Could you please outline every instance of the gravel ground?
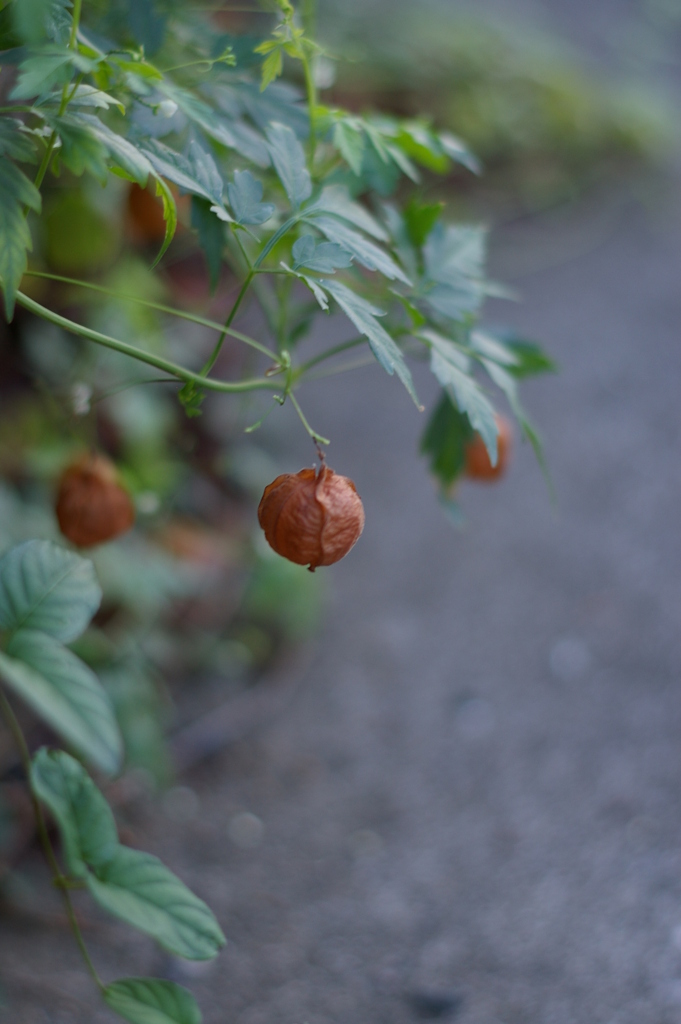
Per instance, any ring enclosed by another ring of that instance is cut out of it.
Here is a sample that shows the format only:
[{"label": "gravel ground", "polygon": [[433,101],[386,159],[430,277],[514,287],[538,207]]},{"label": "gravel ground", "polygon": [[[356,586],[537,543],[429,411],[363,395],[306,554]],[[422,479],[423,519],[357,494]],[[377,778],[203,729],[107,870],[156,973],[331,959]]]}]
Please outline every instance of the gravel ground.
[{"label": "gravel ground", "polygon": [[[275,722],[194,773],[161,806],[133,805],[128,838],[163,856],[216,909],[230,942],[216,965],[194,970],[161,957],[148,941],[87,912],[89,942],[105,976],[153,971],[186,983],[198,994],[207,1024],[404,1024],[435,1018],[466,1024],[676,1024],[681,1021],[681,712],[679,698],[681,587],[679,378],[681,374],[681,197],[677,188],[644,207],[625,198],[598,203],[561,222],[527,222],[507,228],[495,238],[494,273],[521,286],[525,302],[489,311],[544,341],[561,366],[561,375],[526,387],[527,404],[542,430],[556,490],[553,506],[528,448],[518,444],[511,473],[499,486],[461,488],[469,526],[457,532],[445,520],[415,446],[423,423],[398,384],[375,369],[312,386],[304,406],[317,429],[332,437],[331,466],[355,478],[368,514],[365,535],[350,557],[328,573],[332,594],[325,630],[297,698]],[[38,889],[39,924],[29,918],[0,924],[1,969],[11,1024],[98,1024],[112,1018],[91,1004],[90,989],[50,897]],[[300,432],[282,418],[281,471],[308,463],[311,454]],[[418,378],[423,398],[434,395],[429,380]]]}]

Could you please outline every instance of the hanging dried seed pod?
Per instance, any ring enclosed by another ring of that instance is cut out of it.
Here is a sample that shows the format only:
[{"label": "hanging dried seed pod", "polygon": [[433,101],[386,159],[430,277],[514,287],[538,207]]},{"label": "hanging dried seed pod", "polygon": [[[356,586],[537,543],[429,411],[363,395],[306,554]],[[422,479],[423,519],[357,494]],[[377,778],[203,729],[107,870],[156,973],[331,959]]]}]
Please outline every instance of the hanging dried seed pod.
[{"label": "hanging dried seed pod", "polygon": [[512,433],[509,422],[503,416],[497,416],[496,421],[498,429],[497,442],[497,460],[496,465],[492,465],[486,446],[480,434],[476,433],[466,448],[465,457],[465,474],[470,478],[481,480],[493,481],[501,477],[506,470],[510,454]]},{"label": "hanging dried seed pod", "polygon": [[134,523],[134,508],[129,493],[119,484],[115,467],[109,459],[101,455],[88,453],[82,456],[65,469],[59,481],[55,510],[62,534],[78,547],[90,547],[115,538],[129,529]]},{"label": "hanging dried seed pod", "polygon": [[364,525],[364,512],[361,500],[352,481],[323,465],[317,474],[314,469],[304,469],[295,474],[282,474],[266,487],[258,509],[259,522],[271,547],[279,554],[297,564],[308,565],[312,572],[318,567],[335,563],[346,555],[361,535]]}]

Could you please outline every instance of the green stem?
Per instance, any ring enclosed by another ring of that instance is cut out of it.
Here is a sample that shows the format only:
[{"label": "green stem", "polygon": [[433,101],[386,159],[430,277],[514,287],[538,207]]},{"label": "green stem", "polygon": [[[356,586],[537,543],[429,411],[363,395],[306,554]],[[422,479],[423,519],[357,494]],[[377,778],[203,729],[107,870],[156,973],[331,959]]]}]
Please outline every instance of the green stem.
[{"label": "green stem", "polygon": [[213,367],[218,357],[229,329],[235,317],[240,305],[248,290],[255,272],[251,269],[245,279],[232,308],[226,320],[217,342],[208,360],[202,369],[202,375],[207,375]]},{"label": "green stem", "polygon": [[295,373],[296,380],[305,374],[312,367],[336,355],[358,346],[366,342],[366,338],[362,336],[336,345],[328,349],[297,367]]},{"label": "green stem", "polygon": [[232,393],[256,390],[280,390],[275,382],[264,378],[256,378],[235,382],[219,381],[208,378],[162,358],[76,323],[44,307],[21,292],[17,292],[16,300],[20,305],[44,319],[57,325],[72,333],[86,338],[106,347],[143,362],[175,377],[180,381],[191,382],[204,388],[220,392]]},{"label": "green stem", "polygon": [[[39,190],[45,177],[57,139],[57,131],[52,131],[34,182],[35,187]],[[75,50],[77,46],[77,36],[81,14],[82,0],[74,0],[73,6],[72,23],[68,46],[70,50]],[[58,115],[62,116],[73,93],[69,97],[68,88],[68,83],[65,83],[62,92],[62,96]],[[76,90],[82,77],[81,75],[79,81],[76,85]],[[24,214],[27,215],[27,209]]]},{"label": "green stem", "polygon": [[[220,332],[224,330],[223,324],[161,304],[157,303],[134,296],[122,294],[108,288],[79,280],[49,273],[27,270],[26,275],[61,282],[104,294],[119,300],[133,302],[148,308],[174,316]],[[225,332],[230,336],[259,351],[273,359],[277,358],[276,353],[252,338],[240,332],[229,329]]]},{"label": "green stem", "polygon": [[316,147],[316,118],[317,92],[309,56],[303,51],[303,57],[301,58],[303,66],[306,85],[308,104],[310,128],[309,145],[309,159],[311,169],[314,165]]},{"label": "green stem", "polygon": [[330,444],[330,440],[323,437],[313,430],[306,418],[296,398],[291,390],[288,395],[304,427],[311,438],[315,443],[328,445]]},{"label": "green stem", "polygon": [[316,0],[302,0],[302,18],[304,30],[307,37],[312,39],[316,34]]},{"label": "green stem", "polygon": [[55,855],[49,835],[41,804],[34,792],[31,781],[31,756],[21,727],[12,708],[3,691],[0,689],[0,710],[17,746],[28,786],[34,813],[39,839],[52,874],[54,884],[61,891],[70,926],[88,971],[101,993],[105,988],[99,977],[85,945],[65,879]]},{"label": "green stem", "polygon": [[284,223],[269,240],[251,267],[223,327],[222,332],[212,353],[202,370],[202,375],[207,375],[215,364],[219,355],[227,333],[235,317],[240,305],[250,286],[261,264],[275,245],[298,220],[300,215],[296,214]]},{"label": "green stem", "polygon": [[77,35],[80,21],[82,6],[82,0],[74,0],[73,7],[72,24],[69,41],[69,49],[75,49],[77,44]]}]

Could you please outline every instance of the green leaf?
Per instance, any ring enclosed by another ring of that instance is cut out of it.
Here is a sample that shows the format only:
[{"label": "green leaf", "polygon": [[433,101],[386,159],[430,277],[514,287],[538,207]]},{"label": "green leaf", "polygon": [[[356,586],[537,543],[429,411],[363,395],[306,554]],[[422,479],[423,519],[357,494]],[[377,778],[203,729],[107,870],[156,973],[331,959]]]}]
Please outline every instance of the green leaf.
[{"label": "green leaf", "polygon": [[222,255],[225,241],[223,223],[212,211],[211,205],[208,201],[192,195],[191,212],[191,225],[197,232],[200,246],[205,256],[209,273],[210,287],[214,291],[218,283],[222,262]]},{"label": "green leaf", "polygon": [[25,206],[38,211],[42,207],[40,194],[33,184],[9,159],[3,157],[0,161],[0,284],[3,290],[7,320],[11,321],[14,311],[15,295],[27,266],[27,252],[32,249],[32,240],[23,208]]},{"label": "green leaf", "polygon": [[156,176],[156,195],[162,199],[165,224],[166,228],[165,237],[160,250],[153,264],[154,268],[158,264],[167,250],[174,236],[177,226],[177,210],[174,198],[167,184],[160,176]]},{"label": "green leaf", "polygon": [[447,389],[454,398],[460,411],[466,413],[473,429],[480,433],[489,453],[492,465],[496,465],[497,455],[497,440],[498,428],[493,407],[478,383],[470,374],[468,361],[465,355],[448,339],[431,330],[423,329],[416,335],[426,342],[431,350],[431,369],[441,385]]},{"label": "green leaf", "polygon": [[104,989],[102,995],[104,1000],[111,1009],[132,1024],[201,1024],[202,1017],[193,995],[186,989],[172,982],[158,979],[140,978],[121,979],[109,985]]},{"label": "green leaf", "polygon": [[446,172],[450,164],[438,137],[424,121],[405,121],[400,123],[396,138],[397,146],[409,157],[417,161],[428,169],[441,174]]},{"label": "green leaf", "polygon": [[557,372],[558,368],[556,363],[535,343],[518,338],[514,335],[502,334],[495,336],[498,342],[504,345],[513,355],[515,360],[514,364],[508,366],[508,371],[517,379],[548,372]]},{"label": "green leaf", "polygon": [[375,317],[385,315],[384,311],[373,306],[366,300],[339,282],[324,280],[321,284],[334,298],[361,334],[367,337],[372,351],[377,360],[390,375],[396,373],[416,405],[421,408],[414,386],[412,376],[400,350],[392,338],[378,322]]},{"label": "green leaf", "polygon": [[322,310],[328,311],[329,305],[328,297],[323,289],[315,279],[301,272],[292,270],[283,260],[280,265],[287,271],[292,274],[305,283],[306,286],[310,289]]},{"label": "green leaf", "polygon": [[137,183],[142,188],[146,187],[149,175],[153,170],[151,163],[147,158],[134,144],[105,125],[97,116],[83,113],[71,114],[71,119],[87,128],[91,133],[106,149],[113,164],[123,170],[129,178]]},{"label": "green leaf", "polygon": [[33,162],[35,158],[35,144],[32,137],[22,131],[23,125],[19,120],[9,117],[0,117],[0,156],[6,156],[20,161]]},{"label": "green leaf", "polygon": [[102,183],[106,183],[108,177],[107,152],[99,139],[86,127],[67,114],[61,117],[46,116],[46,121],[57,133],[61,142],[60,155],[62,163],[78,177],[85,172],[90,173]]},{"label": "green leaf", "polygon": [[205,960],[215,957],[226,941],[210,909],[183,884],[162,862],[152,855],[120,846],[114,858],[87,879],[88,888],[95,899],[104,909],[155,939],[168,951],[191,960]]},{"label": "green leaf", "polygon": [[352,255],[335,243],[317,243],[313,235],[303,235],[293,244],[292,251],[294,261],[293,270],[303,267],[325,273],[333,273],[336,268],[348,268],[352,263]]},{"label": "green leaf", "polygon": [[341,153],[355,175],[360,176],[363,162],[365,147],[364,133],[346,121],[342,120],[336,123],[333,134],[333,141],[335,146]]},{"label": "green leaf", "polygon": [[283,68],[283,55],[281,47],[276,47],[266,58],[263,62],[261,72],[261,91],[263,91],[277,78],[282,74]]},{"label": "green leaf", "polygon": [[239,149],[238,144],[229,127],[225,124],[225,119],[219,116],[209,105],[189,91],[181,88],[165,78],[159,85],[159,90],[170,99],[174,101],[182,112],[191,122],[199,127],[209,136],[228,148]]},{"label": "green leaf", "polygon": [[79,762],[63,751],[42,748],[33,757],[31,771],[31,786],[38,798],[49,808],[59,827],[65,861],[71,875],[81,878],[86,877],[88,866],[94,870],[109,862],[116,854],[119,844],[115,821],[108,803]]},{"label": "green leaf", "polygon": [[481,164],[475,155],[471,153],[464,143],[456,136],[447,131],[439,132],[439,140],[446,155],[454,161],[464,166],[477,175],[481,173]]},{"label": "green leaf", "polygon": [[228,183],[227,190],[230,204],[234,213],[237,223],[249,225],[260,225],[269,220],[275,211],[274,204],[261,202],[263,194],[263,185],[248,170],[240,171],[236,170],[233,183]]},{"label": "green leaf", "polygon": [[306,215],[305,219],[319,230],[332,242],[336,243],[353,255],[358,262],[370,270],[377,270],[390,280],[398,279],[409,285],[410,280],[396,262],[373,242],[368,240],[346,224],[334,217],[316,213],[313,217]]},{"label": "green leaf", "polygon": [[112,774],[119,769],[122,756],[122,741],[110,700],[93,672],[70,651],[47,634],[34,630],[22,629],[13,634],[4,654],[0,655],[0,677],[31,706],[34,712],[45,721],[83,756],[105,772]]},{"label": "green leaf", "polygon": [[364,232],[381,241],[388,241],[389,237],[387,233],[375,218],[360,204],[351,199],[345,186],[336,185],[325,187],[318,198],[304,209],[304,215],[322,213],[331,214],[353,224]]},{"label": "green leaf", "polygon": [[268,141],[267,147],[276,172],[293,207],[297,209],[302,202],[310,197],[312,190],[310,173],[307,167],[304,150],[292,129],[284,124],[273,122],[265,129]]},{"label": "green leaf", "polygon": [[107,93],[93,86],[81,83],[69,101],[69,108],[77,107],[81,106],[99,109],[108,109],[114,106],[119,110],[121,114],[125,114],[125,106],[119,100]]},{"label": "green leaf", "polygon": [[63,43],[67,41],[71,23],[71,17],[68,10],[72,7],[71,0],[20,0],[13,4],[12,10],[15,30],[24,43],[33,46],[47,38]]},{"label": "green leaf", "polygon": [[134,37],[147,54],[154,55],[163,43],[167,21],[166,16],[157,10],[157,5],[151,0],[128,0],[128,20]]},{"label": "green leaf", "polygon": [[50,90],[57,85],[61,85],[70,80],[74,71],[73,53],[69,49],[50,47],[44,47],[40,54],[27,57],[20,66],[17,83],[10,94],[12,99],[25,99],[38,96]]},{"label": "green leaf", "polygon": [[408,234],[410,240],[415,247],[421,248],[434,227],[445,205],[442,201],[430,204],[420,204],[416,199],[412,199],[405,208],[404,216]]},{"label": "green leaf", "polygon": [[221,208],[222,182],[213,160],[211,166],[204,162],[207,155],[203,150],[190,150],[190,157],[186,157],[155,139],[148,139],[140,148],[158,174],[174,183],[187,192],[209,200]]},{"label": "green leaf", "polygon": [[462,321],[477,313],[487,292],[484,275],[486,240],[486,230],[478,226],[459,226],[437,223],[429,235],[423,247],[423,253],[427,280],[433,282],[426,294],[427,302],[435,312],[451,320]]},{"label": "green leaf", "polygon": [[462,472],[465,462],[465,450],[474,433],[467,416],[458,410],[444,390],[434,410],[423,434],[420,447],[421,452],[429,457],[430,470],[438,480],[444,490],[448,489]]},{"label": "green leaf", "polygon": [[64,643],[72,642],[84,631],[100,604],[102,594],[91,562],[48,541],[30,540],[14,547],[0,558],[0,629],[11,631],[21,629],[38,630]]},{"label": "green leaf", "polygon": [[487,233],[485,228],[477,225],[467,226],[438,224],[430,234],[424,249],[424,256],[427,273],[430,280],[445,284],[456,284],[461,277],[480,280],[484,277]]}]

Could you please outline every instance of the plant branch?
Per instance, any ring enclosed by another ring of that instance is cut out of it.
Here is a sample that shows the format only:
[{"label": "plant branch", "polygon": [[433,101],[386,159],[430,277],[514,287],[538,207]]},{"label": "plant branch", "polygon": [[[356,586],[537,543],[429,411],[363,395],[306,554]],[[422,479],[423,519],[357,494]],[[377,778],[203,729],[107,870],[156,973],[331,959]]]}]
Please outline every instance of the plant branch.
[{"label": "plant branch", "polygon": [[306,418],[296,398],[291,390],[288,395],[305,429],[313,441],[317,444],[323,444],[327,445],[331,443],[330,440],[323,437],[313,430]]},{"label": "plant branch", "polygon": [[141,349],[78,324],[44,307],[21,292],[17,292],[16,300],[20,305],[44,319],[57,325],[72,333],[84,337],[108,348],[150,365],[175,377],[180,381],[193,383],[203,388],[221,392],[232,393],[259,390],[280,390],[276,383],[265,378],[254,378],[233,382],[213,380]]},{"label": "plant branch", "polygon": [[88,953],[67,886],[67,880],[61,870],[52,846],[41,804],[33,789],[31,781],[31,756],[22,729],[4,692],[0,688],[0,711],[16,743],[26,778],[34,813],[39,839],[52,874],[54,885],[61,891],[70,926],[86,966],[98,989],[103,992],[104,986]]},{"label": "plant branch", "polygon": [[[130,295],[121,294],[111,289],[79,280],[49,273],[29,270],[26,275],[61,282],[104,294],[122,301],[133,302],[146,307],[221,332],[225,330],[224,325],[212,320],[158,303]],[[239,340],[273,359],[277,358],[276,353],[249,336],[229,328],[226,332],[229,336]]]},{"label": "plant branch", "polygon": [[275,245],[299,219],[299,215],[297,214],[285,221],[269,240],[250,268],[233,306],[226,320],[220,336],[212,353],[202,370],[202,375],[207,375],[216,362],[229,329],[244,298],[261,264]]}]

